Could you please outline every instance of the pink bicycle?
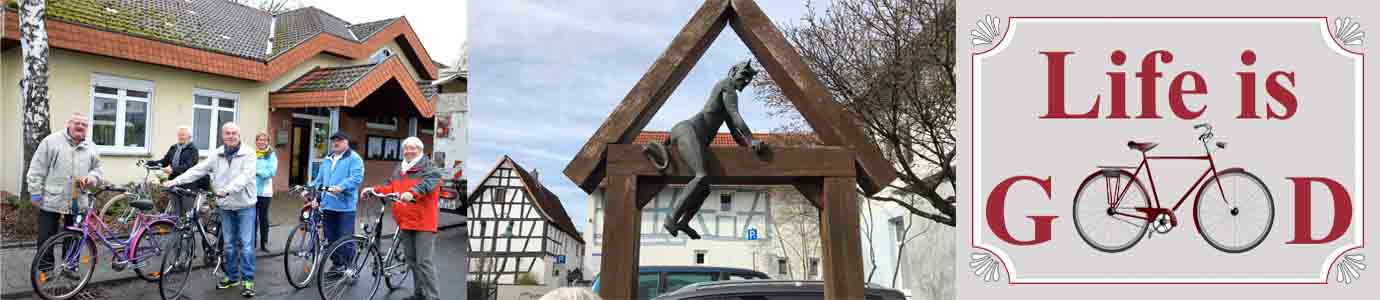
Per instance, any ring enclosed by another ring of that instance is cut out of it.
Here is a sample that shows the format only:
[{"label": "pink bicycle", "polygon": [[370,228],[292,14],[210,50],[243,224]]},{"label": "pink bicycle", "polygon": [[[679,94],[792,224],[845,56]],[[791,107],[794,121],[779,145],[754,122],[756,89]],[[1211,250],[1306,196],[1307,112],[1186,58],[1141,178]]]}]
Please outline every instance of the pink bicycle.
[{"label": "pink bicycle", "polygon": [[[1138,166],[1102,166],[1084,179],[1078,188],[1073,205],[1075,227],[1083,240],[1097,250],[1112,253],[1124,251],[1138,243],[1142,238],[1155,233],[1166,234],[1180,223],[1174,213],[1196,190],[1193,217],[1198,231],[1207,243],[1218,250],[1230,253],[1241,253],[1251,250],[1263,241],[1271,229],[1275,212],[1272,197],[1266,185],[1255,175],[1237,167],[1218,170],[1212,156],[1213,149],[1225,149],[1226,142],[1216,142],[1211,125],[1199,124],[1193,128],[1205,130],[1199,137],[1205,154],[1197,156],[1160,156],[1148,154],[1158,143],[1129,141],[1127,146],[1142,153],[1142,160]],[[1171,209],[1161,205],[1149,162],[1153,160],[1207,160],[1207,168]],[[1139,177],[1143,169],[1150,186],[1149,194]],[[1147,225],[1152,225],[1153,232],[1147,233]]]}]

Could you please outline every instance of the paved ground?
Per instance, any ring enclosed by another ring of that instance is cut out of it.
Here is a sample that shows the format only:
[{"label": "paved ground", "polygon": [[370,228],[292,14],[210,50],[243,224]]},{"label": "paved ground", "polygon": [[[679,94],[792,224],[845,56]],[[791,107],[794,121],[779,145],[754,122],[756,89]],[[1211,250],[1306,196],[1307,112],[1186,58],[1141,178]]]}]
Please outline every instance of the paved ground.
[{"label": "paved ground", "polygon": [[[258,260],[256,274],[256,291],[259,295],[254,299],[321,299],[317,287],[314,282],[306,288],[299,290],[288,284],[283,273],[281,256]],[[460,272],[463,267],[462,261],[443,254],[451,252],[443,249],[455,249],[461,246],[461,231],[458,227],[443,231],[438,236],[436,260],[440,285],[440,290],[443,299],[457,299],[462,292],[463,284],[452,284],[463,281],[449,276]],[[238,288],[215,290],[215,279],[209,277],[209,271],[202,270],[194,273],[188,288],[187,299],[243,299]],[[106,293],[119,299],[141,299],[155,300],[160,299],[156,284],[137,281],[129,281],[124,283],[106,287]],[[390,292],[384,284],[380,283],[380,290],[374,299],[402,299],[413,294],[410,276],[402,288]],[[372,277],[365,276],[342,299],[367,299],[371,287]]]},{"label": "paved ground", "polygon": [[[270,233],[270,252],[256,252],[259,258],[256,264],[256,289],[260,293],[258,299],[284,299],[310,296],[302,299],[320,299],[314,285],[300,291],[294,291],[286,282],[283,273],[281,253],[284,240],[297,223],[296,216],[302,202],[293,198],[275,197],[272,205]],[[91,289],[115,299],[159,299],[157,285],[138,280],[132,271],[115,272],[109,269],[109,250],[99,248],[101,267],[96,270],[92,282]],[[29,280],[28,267],[32,259],[34,246],[0,249],[0,294],[3,299],[33,299]],[[453,249],[462,249],[459,226],[452,230],[445,230],[438,236],[437,253],[438,274],[454,274],[462,268],[461,261],[444,259],[444,253],[453,253]],[[240,299],[238,290],[214,291],[215,279],[197,277],[208,277],[209,270],[198,270],[192,274],[191,288],[198,288],[190,299]],[[372,219],[380,207],[376,204],[359,206],[359,219]],[[442,213],[440,223],[441,227],[451,227],[462,221],[460,216]],[[463,284],[442,284],[442,293],[448,295],[446,288],[456,291],[463,288]],[[385,217],[385,233],[394,232],[395,225],[389,217]],[[404,290],[386,299],[400,299],[411,294],[410,290]],[[407,286],[412,286],[409,278]],[[375,299],[385,299],[380,295]]]}]

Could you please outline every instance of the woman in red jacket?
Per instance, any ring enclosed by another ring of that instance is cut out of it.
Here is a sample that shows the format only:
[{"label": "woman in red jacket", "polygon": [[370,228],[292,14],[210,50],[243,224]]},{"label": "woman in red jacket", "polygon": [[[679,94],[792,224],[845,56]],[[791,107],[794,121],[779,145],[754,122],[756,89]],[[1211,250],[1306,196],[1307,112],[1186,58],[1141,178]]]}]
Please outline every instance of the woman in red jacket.
[{"label": "woman in red jacket", "polygon": [[424,146],[420,139],[412,136],[402,142],[403,161],[383,185],[364,189],[363,193],[398,193],[401,201],[392,204],[393,216],[399,227],[399,235],[408,267],[414,275],[414,295],[405,299],[412,300],[424,300],[439,299],[435,281],[436,277],[435,267],[431,259],[434,248],[435,235],[437,231],[438,205],[441,177],[440,171],[422,154]]}]

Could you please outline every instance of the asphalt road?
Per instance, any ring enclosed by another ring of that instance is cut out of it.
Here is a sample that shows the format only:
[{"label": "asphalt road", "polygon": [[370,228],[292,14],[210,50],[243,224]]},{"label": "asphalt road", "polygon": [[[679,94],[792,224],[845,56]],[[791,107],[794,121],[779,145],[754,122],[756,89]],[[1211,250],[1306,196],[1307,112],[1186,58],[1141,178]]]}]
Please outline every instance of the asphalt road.
[{"label": "asphalt road", "polygon": [[[438,283],[442,299],[461,299],[465,285],[463,276],[464,261],[458,256],[445,255],[463,250],[462,226],[442,230],[437,237],[434,261],[437,265]],[[252,299],[293,299],[297,300],[322,299],[314,282],[305,288],[299,290],[289,285],[283,272],[283,256],[275,256],[266,258],[259,258],[256,264],[255,282],[257,296]],[[219,278],[212,278],[210,270],[202,268],[192,272],[184,299],[245,299],[240,294],[239,287],[216,291],[215,286]],[[93,287],[100,290],[102,295],[110,299],[131,300],[139,299],[160,300],[157,283],[150,283],[139,280],[131,280],[118,283]],[[379,293],[372,299],[403,299],[413,294],[412,288],[413,282],[410,275],[404,285],[396,290],[389,291],[386,285],[380,281]],[[366,275],[341,299],[368,299],[373,280],[370,276]]]}]

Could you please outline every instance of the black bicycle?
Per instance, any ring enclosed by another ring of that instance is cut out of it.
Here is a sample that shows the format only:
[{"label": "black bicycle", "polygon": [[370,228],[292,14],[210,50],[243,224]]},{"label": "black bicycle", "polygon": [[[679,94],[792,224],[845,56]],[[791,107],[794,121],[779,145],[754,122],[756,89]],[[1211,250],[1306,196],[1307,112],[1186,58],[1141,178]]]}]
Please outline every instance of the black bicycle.
[{"label": "black bicycle", "polygon": [[387,249],[381,248],[383,219],[391,203],[399,201],[398,193],[380,194],[370,191],[364,195],[369,198],[378,199],[382,205],[372,223],[360,224],[364,235],[356,235],[330,243],[317,268],[331,267],[317,278],[319,291],[323,299],[342,299],[342,295],[356,283],[364,273],[367,264],[373,283],[368,299],[373,299],[379,289],[379,282],[384,280],[391,291],[400,288],[409,274],[402,251],[399,251],[400,240],[395,230]]},{"label": "black bicycle", "polygon": [[196,191],[179,187],[171,187],[166,190],[182,197],[192,197],[197,201],[184,215],[178,217],[178,230],[180,237],[174,242],[170,252],[170,258],[163,261],[164,265],[160,270],[166,270],[159,283],[160,295],[164,300],[181,299],[190,277],[190,272],[197,266],[193,266],[197,256],[195,249],[199,239],[202,250],[204,266],[213,266],[212,272],[208,275],[214,281],[224,273],[224,262],[220,238],[220,210],[215,201],[223,197],[204,191]]},{"label": "black bicycle", "polygon": [[[284,245],[284,271],[289,283],[295,288],[300,289],[307,287],[311,280],[318,270],[317,266],[321,256],[326,250],[327,244],[324,239],[323,224],[321,220],[321,204],[312,206],[303,206],[299,216],[299,223],[289,235]],[[307,191],[304,203],[318,202],[321,198],[321,194],[327,192],[325,188],[317,187],[294,186],[291,190],[291,195],[299,195]]]}]

